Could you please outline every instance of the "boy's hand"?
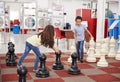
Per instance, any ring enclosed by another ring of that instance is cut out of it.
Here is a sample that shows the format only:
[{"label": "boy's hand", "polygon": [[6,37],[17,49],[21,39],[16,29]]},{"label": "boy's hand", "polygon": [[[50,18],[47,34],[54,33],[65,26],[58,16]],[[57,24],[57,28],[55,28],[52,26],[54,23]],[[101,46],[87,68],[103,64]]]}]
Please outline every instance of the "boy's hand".
[{"label": "boy's hand", "polygon": [[94,37],[92,35],[91,38],[92,39],[94,40]]},{"label": "boy's hand", "polygon": [[75,44],[79,43],[78,42],[75,38]]}]

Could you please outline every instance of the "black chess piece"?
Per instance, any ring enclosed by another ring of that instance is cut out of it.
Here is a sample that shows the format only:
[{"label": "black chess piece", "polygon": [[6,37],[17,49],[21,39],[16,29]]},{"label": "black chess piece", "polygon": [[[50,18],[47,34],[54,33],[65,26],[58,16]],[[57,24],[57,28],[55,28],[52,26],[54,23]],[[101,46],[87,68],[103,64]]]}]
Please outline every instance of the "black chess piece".
[{"label": "black chess piece", "polygon": [[77,53],[75,51],[74,54],[73,52],[71,56],[72,60],[72,64],[68,71],[69,74],[80,74],[80,69],[78,69],[77,62]]},{"label": "black chess piece", "polygon": [[61,59],[61,51],[59,49],[59,52],[55,52],[56,58],[55,64],[53,64],[52,68],[55,70],[60,70],[64,69],[64,67],[61,62],[60,57]]},{"label": "black chess piece", "polygon": [[17,64],[16,60],[16,56],[14,52],[15,51],[14,46],[15,45],[11,42],[9,42],[8,45],[8,51],[6,55],[6,65],[9,66],[16,66]]},{"label": "black chess piece", "polygon": [[23,66],[24,67],[20,67],[17,69],[17,73],[19,74],[19,82],[26,82],[26,80],[27,68]]},{"label": "black chess piece", "polygon": [[11,42],[9,42],[8,45],[8,47],[15,47],[15,45]]},{"label": "black chess piece", "polygon": [[45,54],[41,54],[40,59],[40,68],[38,72],[36,73],[36,77],[39,77],[44,78],[49,77],[49,70],[48,72],[45,65],[46,59],[46,55]]}]

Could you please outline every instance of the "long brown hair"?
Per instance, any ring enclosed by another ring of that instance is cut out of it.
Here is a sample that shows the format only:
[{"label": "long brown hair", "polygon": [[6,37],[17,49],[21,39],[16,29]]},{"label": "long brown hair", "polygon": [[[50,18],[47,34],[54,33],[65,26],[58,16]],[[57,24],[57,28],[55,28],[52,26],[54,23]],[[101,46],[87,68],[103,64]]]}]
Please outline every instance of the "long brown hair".
[{"label": "long brown hair", "polygon": [[44,28],[43,32],[42,32],[36,35],[40,36],[41,34],[41,45],[44,45],[46,47],[53,48],[54,44],[54,27],[52,25],[48,25]]}]

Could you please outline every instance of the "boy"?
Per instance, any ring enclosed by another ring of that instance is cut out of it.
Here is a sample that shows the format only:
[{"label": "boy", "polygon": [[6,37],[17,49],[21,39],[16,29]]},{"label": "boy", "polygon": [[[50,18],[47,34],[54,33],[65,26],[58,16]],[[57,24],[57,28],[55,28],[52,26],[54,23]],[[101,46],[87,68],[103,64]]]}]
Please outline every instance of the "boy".
[{"label": "boy", "polygon": [[84,53],[84,35],[85,31],[89,33],[88,34],[92,37],[90,38],[93,38],[92,34],[89,32],[85,26],[81,24],[82,20],[82,17],[78,16],[75,18],[75,20],[76,24],[73,30],[74,34],[75,43],[76,45],[76,49],[78,56],[78,61],[79,59],[81,63],[83,63]]}]

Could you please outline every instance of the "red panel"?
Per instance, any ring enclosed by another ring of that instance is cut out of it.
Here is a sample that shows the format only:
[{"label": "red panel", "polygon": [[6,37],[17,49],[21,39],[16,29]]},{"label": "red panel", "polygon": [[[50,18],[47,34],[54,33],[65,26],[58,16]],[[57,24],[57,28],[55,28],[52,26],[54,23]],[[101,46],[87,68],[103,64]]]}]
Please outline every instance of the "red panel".
[{"label": "red panel", "polygon": [[89,9],[82,9],[82,17],[83,21],[90,21],[91,17],[91,10]]},{"label": "red panel", "polygon": [[[91,9],[82,9],[82,17],[83,21],[88,21],[88,29],[91,33],[93,36],[95,40],[96,38],[96,21],[98,20],[94,19],[91,19]],[[90,38],[89,36],[88,38]]]},{"label": "red panel", "polygon": [[95,41],[96,41],[96,31],[97,23],[97,19],[96,18],[92,18],[90,22],[90,28],[89,26],[90,31],[93,36]]},{"label": "red panel", "polygon": [[105,26],[104,37],[105,39],[108,35],[108,19],[105,19]]},{"label": "red panel", "polygon": [[[76,12],[76,16],[81,16],[82,13],[82,17],[83,21],[88,21],[88,30],[90,31],[96,41],[96,33],[97,23],[97,19],[95,18],[91,18],[91,9],[77,9]],[[108,27],[108,19],[106,19],[105,22],[105,28],[104,37],[106,38],[108,35],[108,31],[107,33]],[[88,38],[86,39],[89,40],[89,35],[87,34],[84,36]]]}]

